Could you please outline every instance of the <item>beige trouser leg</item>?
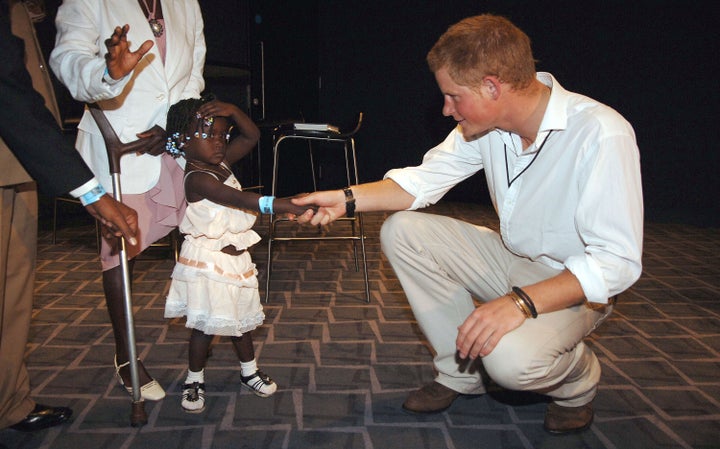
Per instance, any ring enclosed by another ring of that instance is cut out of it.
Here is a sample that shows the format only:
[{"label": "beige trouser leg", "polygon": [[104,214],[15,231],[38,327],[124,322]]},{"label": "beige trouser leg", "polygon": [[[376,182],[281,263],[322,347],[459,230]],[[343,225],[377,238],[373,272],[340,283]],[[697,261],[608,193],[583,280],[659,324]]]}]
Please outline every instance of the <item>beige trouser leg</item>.
[{"label": "beige trouser leg", "polygon": [[[474,309],[472,297],[485,301],[494,299],[508,292],[513,285],[523,286],[554,276],[560,272],[541,264],[515,256],[506,249],[498,234],[488,229],[446,217],[415,212],[397,212],[387,220],[380,231],[383,251],[392,265],[404,289],[417,321],[436,353],[434,360],[438,382],[461,393],[476,394],[485,392],[480,373],[471,369],[472,365],[457,358],[455,342],[458,327]],[[600,375],[600,365],[595,355],[582,341],[611,311],[611,306],[595,310],[582,305],[526,320],[520,327],[504,336],[492,353],[482,359],[483,366],[493,380],[505,388],[540,392],[553,397],[561,406],[581,406],[594,398]]]},{"label": "beige trouser leg", "polygon": [[24,359],[31,318],[37,238],[37,194],[34,182],[10,187],[0,187],[0,429],[12,425],[24,419],[32,410],[35,404],[30,397],[30,383]]}]

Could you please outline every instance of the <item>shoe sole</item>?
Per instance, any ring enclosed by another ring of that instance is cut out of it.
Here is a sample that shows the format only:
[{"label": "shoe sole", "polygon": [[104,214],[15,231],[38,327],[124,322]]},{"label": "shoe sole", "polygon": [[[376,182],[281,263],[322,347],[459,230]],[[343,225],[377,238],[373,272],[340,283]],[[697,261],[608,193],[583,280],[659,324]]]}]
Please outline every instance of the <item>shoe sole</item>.
[{"label": "shoe sole", "polygon": [[402,406],[402,410],[407,413],[411,415],[428,415],[437,414],[445,411],[450,408],[451,404],[441,409],[431,410],[415,410],[408,408],[403,404]]},{"label": "shoe sole", "polygon": [[197,414],[202,412],[205,410],[205,406],[202,407],[202,408],[195,410],[187,409],[183,407],[182,408],[184,412],[191,414]]},{"label": "shoe sole", "polygon": [[556,436],[560,435],[573,434],[579,433],[585,431],[591,427],[592,421],[587,424],[581,427],[573,429],[563,430],[550,429],[543,425],[544,430],[549,433]]},{"label": "shoe sole", "polygon": [[241,383],[242,388],[244,388],[255,394],[256,396],[264,398],[270,397],[273,393],[270,394],[262,393],[243,383]]}]

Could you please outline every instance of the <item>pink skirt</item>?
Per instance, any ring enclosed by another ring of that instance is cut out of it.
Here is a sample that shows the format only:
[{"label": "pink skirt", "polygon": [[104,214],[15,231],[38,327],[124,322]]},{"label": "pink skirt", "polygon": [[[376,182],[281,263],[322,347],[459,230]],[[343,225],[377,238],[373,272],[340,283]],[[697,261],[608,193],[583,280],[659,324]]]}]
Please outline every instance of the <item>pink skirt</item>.
[{"label": "pink skirt", "polygon": [[[163,154],[161,173],[157,184],[147,192],[140,194],[130,194],[122,196],[122,202],[138,212],[138,244],[134,246],[126,245],[128,260],[132,259],[152,244],[169,234],[172,230],[178,227],[183,218],[186,206],[184,191],[184,171],[173,157],[167,154]],[[120,265],[119,248],[119,239],[113,239],[109,241],[102,238],[100,256],[103,272]]]}]

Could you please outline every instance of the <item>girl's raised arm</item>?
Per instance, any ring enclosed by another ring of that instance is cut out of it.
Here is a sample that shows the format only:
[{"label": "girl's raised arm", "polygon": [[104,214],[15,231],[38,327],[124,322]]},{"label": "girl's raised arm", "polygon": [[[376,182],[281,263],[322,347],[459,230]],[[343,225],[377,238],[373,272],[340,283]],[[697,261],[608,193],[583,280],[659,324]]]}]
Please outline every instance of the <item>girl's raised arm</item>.
[{"label": "girl's raised arm", "polygon": [[228,143],[227,148],[226,159],[230,165],[241,159],[251,151],[257,143],[260,137],[260,131],[251,119],[238,107],[230,103],[213,100],[201,106],[197,111],[204,116],[220,116],[227,117],[233,122],[239,134]]}]

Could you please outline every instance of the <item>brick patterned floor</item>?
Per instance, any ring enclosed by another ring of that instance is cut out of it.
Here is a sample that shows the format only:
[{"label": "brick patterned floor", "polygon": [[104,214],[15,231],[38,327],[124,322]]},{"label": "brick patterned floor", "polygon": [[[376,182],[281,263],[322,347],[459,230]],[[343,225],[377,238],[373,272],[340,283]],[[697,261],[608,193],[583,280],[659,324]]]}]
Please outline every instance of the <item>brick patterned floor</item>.
[{"label": "brick patterned floor", "polygon": [[[71,406],[75,412],[70,424],[31,434],[0,429],[0,445],[9,449],[146,448],[349,448],[449,448],[720,448],[720,235],[717,229],[647,223],[643,278],[622,296],[613,316],[588,339],[603,364],[603,376],[595,403],[596,419],[590,430],[572,436],[555,437],[543,432],[544,397],[497,390],[480,397],[460,397],[447,412],[431,416],[409,416],[399,408],[407,392],[433,378],[429,349],[418,329],[395,276],[380,251],[377,236],[384,214],[365,214],[372,302],[365,303],[362,272],[355,272],[349,242],[297,242],[277,244],[266,324],[254,334],[260,366],[280,384],[279,392],[269,399],[260,399],[239,388],[239,368],[228,339],[217,339],[206,373],[208,410],[198,415],[185,414],[179,407],[179,387],[185,376],[188,332],[182,321],[163,319],[164,299],[174,261],[157,248],[159,259],[137,261],[133,295],[139,354],[169,395],[163,401],[145,404],[150,423],[142,428],[129,427],[130,399],[112,375],[113,341],[104,305],[92,223],[61,229],[55,246],[48,231],[41,232],[34,318],[27,350],[34,397],[41,402]],[[453,203],[432,207],[432,211],[497,228],[493,212],[481,206]],[[253,251],[264,295],[264,271],[267,252],[264,240]],[[258,233],[265,235],[266,223],[258,223]]]}]

